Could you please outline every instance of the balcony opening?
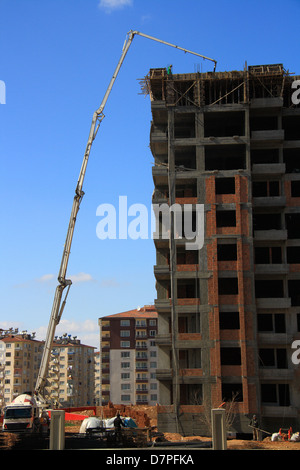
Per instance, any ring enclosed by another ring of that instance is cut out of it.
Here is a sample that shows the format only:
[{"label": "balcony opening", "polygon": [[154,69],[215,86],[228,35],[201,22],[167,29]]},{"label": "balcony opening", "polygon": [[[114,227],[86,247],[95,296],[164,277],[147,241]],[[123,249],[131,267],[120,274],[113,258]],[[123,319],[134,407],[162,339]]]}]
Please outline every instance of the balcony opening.
[{"label": "balcony opening", "polygon": [[235,178],[233,177],[227,177],[229,178],[224,177],[226,178],[216,178],[215,181],[215,190],[216,194],[235,194]]},{"label": "balcony opening", "polygon": [[286,214],[285,216],[286,226],[288,233],[288,238],[291,239],[295,239],[300,238],[300,214],[298,213],[294,213],[292,214]]},{"label": "balcony opening", "polygon": [[222,383],[222,400],[225,401],[230,401],[234,400],[236,402],[243,402],[243,394],[242,383]]},{"label": "balcony opening", "polygon": [[204,113],[204,136],[207,137],[213,136],[216,137],[231,137],[236,135],[241,136],[245,136],[245,116],[244,112],[225,112],[227,113],[219,112],[213,112],[209,113]]},{"label": "balcony opening", "polygon": [[179,350],[179,368],[182,369],[192,369],[201,368],[201,349],[196,349],[192,348],[194,349]]},{"label": "balcony opening", "polygon": [[250,118],[250,129],[251,131],[270,130],[274,130],[278,129],[278,121],[277,116],[256,116]]},{"label": "balcony opening", "polygon": [[284,314],[261,314],[263,313],[257,315],[257,322],[258,330],[259,332],[280,333],[286,333],[285,316]]},{"label": "balcony opening", "polygon": [[280,185],[279,181],[257,181],[252,183],[252,196],[255,197],[269,197],[280,196]]},{"label": "balcony opening", "polygon": [[199,289],[198,282],[197,280],[191,281],[189,280],[185,281],[179,280],[178,282],[177,289],[177,295],[178,299],[183,298],[198,298],[199,296]]},{"label": "balcony opening", "polygon": [[254,231],[261,230],[272,230],[270,229],[280,230],[282,227],[281,218],[281,214],[279,213],[266,213],[262,214],[253,214],[253,223]]},{"label": "balcony opening", "polygon": [[259,348],[259,363],[260,367],[265,368],[273,368],[284,369],[288,367],[287,356],[287,354],[286,349],[261,348],[260,350]]},{"label": "balcony opening", "polygon": [[174,137],[177,138],[194,138],[195,136],[195,114],[193,113],[175,113],[174,124]]},{"label": "balcony opening", "polygon": [[216,224],[218,228],[227,227],[235,227],[236,225],[236,211],[234,210],[217,210],[216,213]]},{"label": "balcony opening", "polygon": [[271,279],[273,280],[256,280],[255,283],[255,292],[256,298],[280,298],[284,297],[284,290],[283,281],[281,280]]},{"label": "balcony opening", "polygon": [[256,150],[251,150],[251,163],[254,164],[268,164],[279,163],[279,153],[278,149],[254,149]]},{"label": "balcony opening", "polygon": [[296,115],[292,115],[294,116],[283,116],[282,121],[282,126],[285,132],[285,140],[300,140],[300,131],[299,133],[300,125],[300,116]]},{"label": "balcony opening", "polygon": [[235,243],[218,243],[217,250],[217,255],[218,261],[236,261],[237,259],[237,244]]},{"label": "balcony opening", "polygon": [[178,321],[178,329],[179,333],[200,333],[201,328],[200,321],[200,313],[196,313],[194,314],[192,313],[185,316],[179,316]]},{"label": "balcony opening", "polygon": [[300,304],[300,280],[288,280],[288,294],[291,299],[291,305],[294,306],[299,306]]},{"label": "balcony opening", "polygon": [[205,171],[224,170],[231,170],[246,169],[246,149],[244,145],[234,145],[222,146],[215,145],[211,146],[206,146],[205,151]]},{"label": "balcony opening", "polygon": [[234,277],[232,278],[219,278],[218,281],[218,291],[219,295],[237,295],[238,293],[238,279]]},{"label": "balcony opening", "polygon": [[255,247],[255,264],[281,264],[282,262],[282,251],[281,247]]},{"label": "balcony opening", "polygon": [[289,246],[291,247],[287,247],[286,252],[287,250],[287,263],[292,264],[300,264],[300,246]]},{"label": "balcony opening", "polygon": [[298,180],[294,180],[296,181],[291,181],[291,196],[294,197],[300,197],[300,181]]},{"label": "balcony opening", "polygon": [[175,165],[176,171],[196,169],[196,148],[194,147],[182,147],[181,149],[177,148],[175,151]]},{"label": "balcony opening", "polygon": [[234,311],[236,312],[219,312],[219,325],[221,330],[234,329],[240,329],[239,311]]},{"label": "balcony opening", "polygon": [[187,250],[183,247],[178,247],[177,250],[177,264],[180,265],[184,265],[197,264],[198,262],[198,251],[194,250]]},{"label": "balcony opening", "polygon": [[183,405],[200,405],[203,403],[203,399],[202,384],[180,384],[180,404]]},{"label": "balcony opening", "polygon": [[286,173],[299,173],[300,171],[300,150],[295,148],[296,149],[284,149],[283,152],[283,156],[284,162],[286,166]]},{"label": "balcony opening", "polygon": [[197,197],[197,181],[193,180],[190,180],[185,183],[180,182],[178,185],[176,181],[176,188],[175,192],[176,198],[180,198]]},{"label": "balcony opening", "polygon": [[268,405],[286,406],[290,406],[290,401],[289,384],[261,384],[261,399],[263,404]]}]

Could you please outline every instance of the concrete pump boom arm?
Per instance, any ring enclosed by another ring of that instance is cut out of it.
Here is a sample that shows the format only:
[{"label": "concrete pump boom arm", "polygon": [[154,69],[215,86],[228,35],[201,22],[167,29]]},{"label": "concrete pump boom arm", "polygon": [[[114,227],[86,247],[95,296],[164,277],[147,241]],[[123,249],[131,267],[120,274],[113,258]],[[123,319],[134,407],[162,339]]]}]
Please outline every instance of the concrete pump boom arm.
[{"label": "concrete pump boom arm", "polygon": [[[35,392],[41,401],[44,401],[42,391],[45,386],[56,327],[59,324],[72,281],[66,278],[66,275],[75,225],[78,212],[84,193],[82,189],[92,144],[96,136],[102,121],[105,117],[103,113],[106,103],[123,62],[133,40],[135,35],[138,35],[200,57],[214,62],[214,71],[218,62],[214,60],[204,56],[140,32],[131,30],[127,34],[119,61],[107,89],[100,106],[93,114],[90,131],[79,175],[75,192],[66,238],[58,276],[58,284],[56,288],[47,332],[40,366],[35,388]],[[67,289],[64,300],[62,301],[63,292],[66,287]]]}]

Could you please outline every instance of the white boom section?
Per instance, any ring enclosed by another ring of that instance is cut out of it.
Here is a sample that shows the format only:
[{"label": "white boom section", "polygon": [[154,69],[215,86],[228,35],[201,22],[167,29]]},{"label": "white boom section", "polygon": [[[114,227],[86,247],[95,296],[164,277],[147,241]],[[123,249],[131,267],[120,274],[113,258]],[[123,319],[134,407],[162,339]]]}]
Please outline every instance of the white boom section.
[{"label": "white boom section", "polygon": [[[123,62],[135,35],[138,35],[161,43],[214,62],[214,71],[217,63],[215,60],[164,41],[137,31],[130,30],[127,34],[123,47],[121,56],[118,63],[100,106],[93,114],[91,127],[75,192],[72,209],[59,272],[58,277],[58,285],[56,289],[43,352],[39,371],[35,388],[35,392],[43,402],[43,391],[46,381],[51,352],[56,326],[59,324],[72,281],[66,278],[66,274],[76,220],[79,209],[84,193],[82,189],[89,157],[92,145],[104,116],[103,112],[107,101]],[[67,291],[64,299],[62,302],[63,291],[67,286]]]}]

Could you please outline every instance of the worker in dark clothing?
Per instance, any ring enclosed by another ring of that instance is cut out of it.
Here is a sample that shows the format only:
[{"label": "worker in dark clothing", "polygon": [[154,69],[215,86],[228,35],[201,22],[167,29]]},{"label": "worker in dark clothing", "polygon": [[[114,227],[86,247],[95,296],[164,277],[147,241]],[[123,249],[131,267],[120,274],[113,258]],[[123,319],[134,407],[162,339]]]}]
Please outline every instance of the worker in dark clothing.
[{"label": "worker in dark clothing", "polygon": [[120,414],[118,411],[115,419],[114,422],[115,433],[116,441],[122,443],[122,432],[121,427],[124,426],[123,420],[121,419]]},{"label": "worker in dark clothing", "polygon": [[253,440],[259,440],[259,428],[258,430],[259,424],[256,415],[253,415],[252,419],[251,420],[250,425],[253,429]]}]

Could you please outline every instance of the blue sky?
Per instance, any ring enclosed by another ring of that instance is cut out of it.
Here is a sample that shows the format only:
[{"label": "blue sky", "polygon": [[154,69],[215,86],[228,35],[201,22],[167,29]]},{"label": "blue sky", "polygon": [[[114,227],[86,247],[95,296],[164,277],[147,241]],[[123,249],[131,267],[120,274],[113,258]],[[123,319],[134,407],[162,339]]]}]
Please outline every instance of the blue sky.
[{"label": "blue sky", "polygon": [[[283,63],[287,70],[299,74],[299,36],[300,0],[225,1],[203,2],[199,0],[37,0],[0,0],[0,80],[5,83],[6,103],[0,104],[1,216],[1,305],[0,328],[17,327],[21,330],[36,331],[39,339],[45,339],[74,193],[93,114],[100,104],[118,61],[128,31],[137,30],[217,60],[217,70],[242,70],[245,64]],[[97,218],[96,211],[99,205],[109,203],[118,208],[118,196],[127,196],[128,204],[142,203],[150,209],[153,186],[151,170],[153,160],[149,147],[149,136],[151,116],[149,99],[140,94],[139,79],[145,76],[150,68],[165,67],[172,62],[174,73],[212,70],[211,63],[141,37],[136,36],[132,44],[105,108],[105,116],[92,149],[84,186],[85,194],[77,220],[67,276],[74,280],[57,334],[75,334],[86,344],[98,347],[98,318],[152,303],[156,297],[153,270],[155,255],[153,240],[99,240],[96,235]]]}]

